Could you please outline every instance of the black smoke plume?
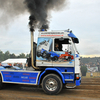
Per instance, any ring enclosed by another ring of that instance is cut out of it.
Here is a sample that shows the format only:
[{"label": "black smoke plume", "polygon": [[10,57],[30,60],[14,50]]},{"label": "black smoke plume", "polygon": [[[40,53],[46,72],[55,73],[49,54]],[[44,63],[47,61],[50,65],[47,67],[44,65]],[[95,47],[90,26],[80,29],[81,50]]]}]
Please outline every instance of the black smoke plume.
[{"label": "black smoke plume", "polygon": [[49,19],[48,21],[49,17],[48,16],[52,10],[56,10],[57,11],[62,9],[62,7],[63,9],[66,3],[64,2],[67,0],[25,0],[25,4],[26,4],[30,13],[30,17],[31,17],[29,24],[31,23],[32,26],[31,29],[34,25],[34,28],[38,27],[39,29],[42,28],[48,28],[49,23]]},{"label": "black smoke plume", "polygon": [[66,1],[68,0],[0,0],[0,25],[6,25],[11,22],[13,21],[11,20],[16,20],[16,17],[20,15],[23,15],[24,18],[24,13],[27,12],[31,13],[30,14],[30,18],[29,16],[30,21],[29,24],[31,26],[31,30],[30,28],[31,31],[32,27],[36,28],[40,28],[39,29],[43,26],[46,26],[46,24],[48,28],[49,22],[49,16],[52,10],[53,11],[58,11],[65,7],[67,2]]},{"label": "black smoke plume", "polygon": [[22,15],[26,12],[27,12],[26,6],[23,2],[25,1],[23,0],[0,0],[0,25],[4,25],[5,26],[11,22],[16,19],[16,17],[20,16],[22,13]]}]

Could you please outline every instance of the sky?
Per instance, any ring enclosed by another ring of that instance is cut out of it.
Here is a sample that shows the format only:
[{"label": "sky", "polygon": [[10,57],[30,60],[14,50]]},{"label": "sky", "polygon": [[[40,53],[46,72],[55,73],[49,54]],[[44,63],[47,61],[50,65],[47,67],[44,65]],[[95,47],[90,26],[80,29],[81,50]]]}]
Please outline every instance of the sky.
[{"label": "sky", "polygon": [[[49,31],[52,30],[64,30],[71,29],[75,35],[79,38],[79,41],[80,43],[76,45],[79,52],[82,57],[95,57],[100,56],[100,27],[100,0],[69,0],[68,4],[64,8],[59,11],[52,11],[50,17],[49,21],[50,21]],[[4,52],[8,51],[11,53],[19,54],[21,53],[25,53],[25,54],[29,53],[31,48],[30,44],[31,42],[30,37],[30,33],[28,25],[29,19],[28,21],[30,13],[26,12],[25,13],[15,17],[14,19],[9,21],[9,23],[1,25],[0,26],[0,50]],[[38,32],[38,30],[35,30],[35,37],[34,35],[35,42],[37,42]],[[6,18],[5,16],[5,20],[6,22]],[[2,13],[1,11],[1,13],[0,16]],[[0,20],[2,20],[1,18]]]}]

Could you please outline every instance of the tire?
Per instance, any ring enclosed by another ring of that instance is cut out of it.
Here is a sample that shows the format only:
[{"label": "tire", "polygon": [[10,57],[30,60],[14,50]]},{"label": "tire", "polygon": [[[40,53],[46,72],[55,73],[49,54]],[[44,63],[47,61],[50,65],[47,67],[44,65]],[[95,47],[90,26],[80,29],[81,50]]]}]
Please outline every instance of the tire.
[{"label": "tire", "polygon": [[42,81],[42,88],[44,91],[46,93],[50,95],[54,95],[59,93],[62,89],[63,85],[61,79],[58,75],[54,74],[49,74],[45,76]]},{"label": "tire", "polygon": [[0,75],[0,89],[3,89],[4,88],[4,84],[2,83],[2,79]]}]

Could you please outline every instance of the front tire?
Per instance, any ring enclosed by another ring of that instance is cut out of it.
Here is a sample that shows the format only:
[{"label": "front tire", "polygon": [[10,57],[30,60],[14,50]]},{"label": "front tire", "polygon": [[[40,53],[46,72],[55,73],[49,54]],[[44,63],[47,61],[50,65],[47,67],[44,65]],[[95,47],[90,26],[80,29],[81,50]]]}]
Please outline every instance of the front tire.
[{"label": "front tire", "polygon": [[42,81],[42,88],[44,91],[46,93],[50,95],[58,94],[62,89],[62,85],[63,87],[61,79],[58,75],[54,74],[49,74],[45,76]]}]

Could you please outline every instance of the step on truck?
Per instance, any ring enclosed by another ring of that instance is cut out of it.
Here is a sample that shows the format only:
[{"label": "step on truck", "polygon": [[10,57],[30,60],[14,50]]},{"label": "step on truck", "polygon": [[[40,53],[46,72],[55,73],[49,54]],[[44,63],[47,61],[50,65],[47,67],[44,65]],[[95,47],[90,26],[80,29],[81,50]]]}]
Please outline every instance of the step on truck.
[{"label": "step on truck", "polygon": [[[11,69],[6,69],[8,68],[2,69],[0,71],[0,89],[2,89],[5,83],[22,84],[41,86],[44,92],[51,95],[57,94],[61,91],[63,87],[67,88],[71,87],[72,88],[80,85],[81,84],[81,80],[80,63],[80,58],[78,50],[77,52],[76,44],[80,42],[79,41],[78,38],[74,35],[72,31],[67,30],[61,31],[50,31],[48,32],[43,29],[39,32],[38,36],[37,43],[34,42],[34,37],[33,39],[34,33],[35,32],[31,31],[31,54],[30,58],[27,59],[28,66],[31,67],[29,66],[33,67],[34,70],[23,70],[15,69],[17,70]],[[73,84],[71,83],[75,84],[72,86],[67,86],[67,84]],[[56,43],[58,46],[58,50],[55,49]]]}]

